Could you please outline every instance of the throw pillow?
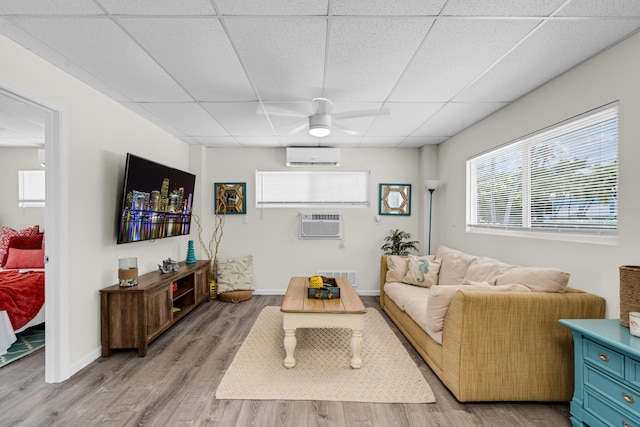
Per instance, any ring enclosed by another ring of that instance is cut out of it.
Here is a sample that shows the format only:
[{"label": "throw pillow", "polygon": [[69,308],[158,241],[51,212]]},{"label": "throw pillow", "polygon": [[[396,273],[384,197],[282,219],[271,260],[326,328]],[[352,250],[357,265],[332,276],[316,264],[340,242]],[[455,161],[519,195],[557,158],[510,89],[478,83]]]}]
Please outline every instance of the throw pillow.
[{"label": "throw pillow", "polygon": [[528,267],[517,266],[496,277],[496,285],[517,284],[521,284],[526,286],[533,291],[542,292],[565,292],[567,286],[570,278],[570,274],[555,268],[550,268]]},{"label": "throw pillow", "polygon": [[403,282],[409,284],[428,288],[438,284],[438,275],[440,268],[440,261],[435,259],[433,256],[426,256],[420,257],[412,255],[408,255],[408,270],[403,279]]},{"label": "throw pillow", "polygon": [[515,266],[484,256],[480,256],[469,265],[464,278],[466,280],[477,282],[487,282],[491,284],[495,284],[496,277],[510,269],[515,268]]},{"label": "throw pillow", "polygon": [[9,269],[44,268],[44,249],[25,249],[9,248],[7,260],[4,268]]},{"label": "throw pillow", "polygon": [[217,293],[219,294],[224,292],[240,290],[255,290],[253,271],[252,255],[242,257],[229,259],[217,260],[216,268],[217,284]]},{"label": "throw pillow", "polygon": [[36,225],[17,231],[9,227],[5,226],[0,228],[0,267],[4,266],[6,262],[7,258],[7,253],[9,245],[10,239],[15,236],[31,236],[39,234],[39,225]]},{"label": "throw pillow", "polygon": [[387,264],[386,283],[397,282],[402,282],[408,270],[408,257],[404,256],[392,255],[387,256]]},{"label": "throw pillow", "polygon": [[443,246],[440,246],[437,250],[435,255],[437,259],[441,260],[441,262],[438,285],[460,285],[463,281],[469,265],[478,257],[473,255],[467,254],[460,251]]}]

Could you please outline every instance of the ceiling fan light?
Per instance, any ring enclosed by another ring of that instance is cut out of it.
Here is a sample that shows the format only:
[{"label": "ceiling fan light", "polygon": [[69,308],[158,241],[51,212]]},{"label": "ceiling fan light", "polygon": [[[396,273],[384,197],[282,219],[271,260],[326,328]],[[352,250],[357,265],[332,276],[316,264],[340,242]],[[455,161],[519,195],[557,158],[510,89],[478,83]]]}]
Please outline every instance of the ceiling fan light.
[{"label": "ceiling fan light", "polygon": [[331,117],[328,115],[316,114],[309,117],[309,132],[312,136],[317,137],[323,137],[328,136],[331,132]]},{"label": "ceiling fan light", "polygon": [[327,136],[331,133],[331,129],[328,127],[324,125],[312,125],[314,126],[310,126],[309,131],[310,134],[315,137],[323,137]]}]

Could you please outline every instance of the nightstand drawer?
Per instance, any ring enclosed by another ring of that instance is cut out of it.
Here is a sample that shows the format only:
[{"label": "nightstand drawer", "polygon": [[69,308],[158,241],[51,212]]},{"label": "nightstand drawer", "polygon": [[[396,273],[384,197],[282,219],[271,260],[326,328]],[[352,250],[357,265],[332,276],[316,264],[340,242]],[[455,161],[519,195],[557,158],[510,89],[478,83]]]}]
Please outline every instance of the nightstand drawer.
[{"label": "nightstand drawer", "polygon": [[624,379],[624,355],[586,339],[584,341],[584,359],[589,362],[614,375],[621,379]]},{"label": "nightstand drawer", "polygon": [[594,392],[603,395],[616,402],[623,407],[640,417],[640,394],[631,388],[609,377],[588,365],[585,365],[584,379],[585,385],[594,389]]},{"label": "nightstand drawer", "polygon": [[585,416],[583,420],[592,427],[603,426],[640,427],[640,420],[626,411],[613,405],[609,402],[607,402],[587,389],[585,389],[584,402],[584,408],[586,412]]}]

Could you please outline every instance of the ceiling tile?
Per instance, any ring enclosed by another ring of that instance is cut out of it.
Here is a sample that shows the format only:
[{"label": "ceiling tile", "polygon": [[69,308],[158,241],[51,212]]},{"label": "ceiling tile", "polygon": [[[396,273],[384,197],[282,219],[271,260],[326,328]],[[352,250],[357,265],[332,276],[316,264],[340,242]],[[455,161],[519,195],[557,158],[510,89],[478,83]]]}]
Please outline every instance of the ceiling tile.
[{"label": "ceiling tile", "polygon": [[362,140],[358,147],[363,148],[380,148],[395,147],[399,145],[404,141],[405,137],[403,136],[388,137],[368,136],[364,136]]},{"label": "ceiling tile", "polygon": [[276,137],[272,136],[237,136],[236,139],[241,147],[281,147],[280,141]]},{"label": "ceiling tile", "polygon": [[224,102],[220,103],[202,103],[202,105],[229,133],[238,136],[273,135],[273,131],[265,115],[257,113],[258,107],[258,103],[254,102]]},{"label": "ceiling tile", "polygon": [[205,136],[209,135],[218,136],[228,136],[229,132],[226,130],[199,105],[196,103],[146,103],[140,105],[161,120],[170,123],[181,132],[189,136]]},{"label": "ceiling tile", "polygon": [[502,0],[484,0],[480,1],[458,0],[449,0],[444,8],[442,16],[504,16],[510,17],[525,16],[548,16],[554,12],[562,4],[567,0],[530,0],[524,1]]},{"label": "ceiling tile", "polygon": [[421,147],[425,145],[436,145],[446,141],[449,137],[439,137],[419,136],[421,137],[415,136],[411,136],[404,139],[400,145],[397,146],[400,148],[416,148]]},{"label": "ceiling tile", "polygon": [[396,87],[389,99],[395,101],[444,102],[450,100],[503,55],[540,22],[539,20],[489,20],[459,19],[457,20],[442,20],[435,23],[428,34],[426,41],[420,48]]},{"label": "ceiling tile", "polygon": [[332,21],[330,33],[325,96],[334,101],[378,101],[386,99],[422,41],[433,20],[419,18],[338,18]]},{"label": "ceiling tile", "polygon": [[309,100],[322,95],[321,88],[323,84],[324,56],[326,32],[326,19],[302,18],[295,19],[285,18],[239,18],[224,21],[229,29],[233,42],[236,46],[261,99],[265,101]]},{"label": "ceiling tile", "polygon": [[24,14],[27,15],[63,15],[71,14],[75,15],[92,14],[104,14],[104,11],[92,1],[82,0],[68,0],[62,1],[40,0],[31,0],[27,1],[21,0],[2,0],[0,11],[0,15]]},{"label": "ceiling tile", "polygon": [[448,137],[454,135],[501,108],[507,104],[493,103],[448,103],[417,130],[411,136],[418,137],[428,136],[431,137]]},{"label": "ceiling tile", "polygon": [[390,114],[378,116],[367,133],[367,136],[406,136],[411,134],[425,122],[430,117],[440,109],[444,105],[441,103],[386,103],[385,106],[389,108]]},{"label": "ceiling tile", "polygon": [[204,137],[192,137],[198,143],[208,147],[223,148],[239,148],[241,144],[239,144],[234,137],[228,136],[208,136]]},{"label": "ceiling tile", "polygon": [[387,0],[333,0],[332,14],[337,16],[344,15],[390,15],[413,16],[438,15],[447,0],[395,0],[391,1]]},{"label": "ceiling tile", "polygon": [[215,0],[218,6],[220,11],[223,15],[326,15],[328,11],[328,0],[298,0],[294,1],[288,0],[269,0],[256,2],[255,0]]},{"label": "ceiling tile", "polygon": [[207,15],[216,14],[209,0],[137,0],[133,1],[129,0],[100,0],[100,3],[107,8],[110,13],[115,14],[138,15]]},{"label": "ceiling tile", "polygon": [[599,51],[618,41],[632,31],[640,24],[640,20],[607,20],[548,21],[492,69],[454,99],[460,102],[509,102],[527,93],[575,65],[587,59]]},{"label": "ceiling tile", "polygon": [[595,17],[612,16],[625,16],[629,17],[633,16],[640,17],[640,2],[636,1],[622,0],[574,0],[558,13],[558,16],[591,16]]},{"label": "ceiling tile", "polygon": [[120,19],[120,23],[197,101],[241,101],[256,100],[256,96],[238,59],[218,19],[204,18],[202,19]]},{"label": "ceiling tile", "polygon": [[44,42],[54,47],[60,54],[122,93],[128,94],[133,101],[190,101],[191,97],[170,78],[136,43],[111,21],[103,19],[80,18],[76,19],[59,18],[61,19],[18,19],[19,25]]}]

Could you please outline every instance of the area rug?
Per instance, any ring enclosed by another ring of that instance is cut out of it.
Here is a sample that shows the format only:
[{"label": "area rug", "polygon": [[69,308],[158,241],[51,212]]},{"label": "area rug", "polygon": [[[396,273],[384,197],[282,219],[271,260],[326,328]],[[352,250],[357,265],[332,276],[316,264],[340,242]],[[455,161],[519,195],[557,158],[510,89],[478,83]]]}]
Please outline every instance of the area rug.
[{"label": "area rug", "polygon": [[4,366],[27,355],[36,351],[45,346],[45,329],[29,329],[16,335],[17,339],[8,350],[6,354],[0,356],[0,367]]},{"label": "area rug", "polygon": [[296,366],[289,370],[282,365],[285,354],[283,342],[282,314],[279,307],[265,307],[259,316],[226,372],[216,392],[216,399],[281,400],[309,400],[396,403],[434,403],[435,399],[431,388],[399,340],[377,310],[369,308],[366,314],[361,355],[364,365],[359,369],[350,368],[351,350],[351,331],[347,329],[298,329],[296,333],[297,343],[295,352]]}]

